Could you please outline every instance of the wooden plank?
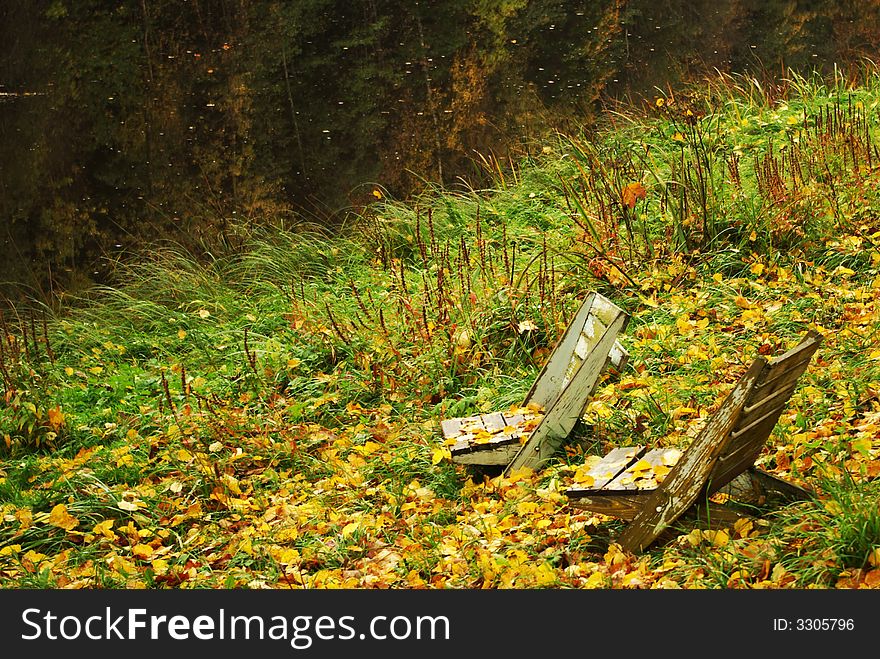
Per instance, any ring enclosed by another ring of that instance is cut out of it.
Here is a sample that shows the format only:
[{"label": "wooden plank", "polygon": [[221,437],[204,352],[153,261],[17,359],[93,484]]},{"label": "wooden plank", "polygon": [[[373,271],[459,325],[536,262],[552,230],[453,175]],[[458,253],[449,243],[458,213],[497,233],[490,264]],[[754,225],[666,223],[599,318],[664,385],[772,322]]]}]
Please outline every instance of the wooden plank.
[{"label": "wooden plank", "polygon": [[812,358],[813,353],[817,350],[822,341],[822,335],[815,330],[809,330],[801,341],[797,345],[781,355],[770,360],[771,370],[767,375],[768,379],[773,379],[776,375],[776,368],[784,366],[793,362],[799,362],[805,359],[808,361]]},{"label": "wooden plank", "polygon": [[807,367],[821,343],[822,337],[812,329],[799,344],[782,355],[769,361],[770,367],[765,375],[764,380],[758,386],[756,395],[765,395],[792,381],[797,380]]},{"label": "wooden plank", "polygon": [[462,418],[453,418],[451,419],[445,419],[441,421],[441,429],[443,437],[448,439],[461,434]]},{"label": "wooden plank", "polygon": [[797,382],[806,370],[810,361],[798,363],[795,368],[780,372],[777,378],[760,383],[753,393],[755,403],[749,402],[754,405],[761,399],[765,399],[781,391],[795,388]]},{"label": "wooden plank", "polygon": [[769,406],[774,405],[784,407],[794,390],[795,381],[791,386],[785,387],[762,397],[753,394],[752,399],[744,406],[741,418],[738,425],[744,426],[749,424],[753,420],[764,414],[764,410]]},{"label": "wooden plank", "polygon": [[622,373],[628,362],[630,355],[623,345],[617,340],[616,340],[609,354],[609,363],[618,373]]},{"label": "wooden plank", "polygon": [[[659,485],[656,476],[658,468],[671,468],[680,459],[681,451],[673,448],[658,448],[650,451],[641,456],[638,460],[634,461],[601,489],[608,490],[653,490]],[[669,471],[661,471],[663,478]]]},{"label": "wooden plank", "polygon": [[491,433],[496,433],[502,430],[507,425],[504,416],[499,412],[498,412],[481,415],[481,420],[486,430]]},{"label": "wooden plank", "polygon": [[[580,498],[573,499],[569,504],[573,507],[619,518],[625,521],[632,522],[644,508],[653,491],[622,490],[620,491],[605,491]],[[708,525],[712,528],[730,526],[743,517],[743,513],[731,507],[710,502],[709,504],[693,505],[678,517],[677,521],[693,524],[700,520],[704,520],[702,526]]]},{"label": "wooden plank", "polygon": [[474,450],[462,452],[453,455],[453,461],[459,464],[474,465],[499,466],[508,464],[513,457],[518,453],[520,446],[518,442],[514,443],[498,445],[485,450]]},{"label": "wooden plank", "polygon": [[575,316],[573,317],[526,396],[523,405],[533,402],[547,410],[552,405],[562,392],[562,384],[571,355],[595,300],[598,294],[590,293],[585,299]]},{"label": "wooden plank", "polygon": [[536,469],[548,459],[568,436],[581,415],[587,400],[593,391],[618,333],[623,330],[630,318],[621,311],[614,321],[603,334],[594,348],[580,366],[563,393],[546,412],[540,424],[511,463],[505,473],[521,467]]},{"label": "wooden plank", "polygon": [[724,451],[729,435],[752,388],[768,364],[763,358],[758,358],[729,394],[719,409],[707,422],[700,433],[660,486],[651,493],[643,508],[621,534],[619,541],[624,549],[634,552],[641,551],[655,540],[660,533],[696,502],[719,455]]},{"label": "wooden plank", "polygon": [[519,450],[524,440],[531,432],[542,415],[538,413],[528,413],[506,414],[499,411],[461,419],[461,429],[469,431],[452,437],[453,444],[447,443],[454,462],[465,464],[506,465]]},{"label": "wooden plank", "polygon": [[622,311],[619,307],[602,295],[596,294],[592,304],[591,313],[594,315],[606,326],[610,325]]},{"label": "wooden plank", "polygon": [[573,496],[569,493],[570,503],[573,507],[620,518],[626,521],[632,520],[638,513],[644,505],[648,496],[648,492],[617,490],[619,491],[609,491],[593,492],[588,495],[582,495]]},{"label": "wooden plank", "polygon": [[574,486],[568,490],[568,495],[572,497],[585,496],[589,493],[599,491],[608,483],[613,480],[623,471],[643,455],[646,449],[642,446],[631,446],[629,447],[619,447],[614,449],[607,454],[587,472],[586,476],[593,479],[589,486]]},{"label": "wooden plank", "polygon": [[767,436],[769,436],[769,431],[761,437],[762,434],[759,430],[763,430],[767,427],[767,422],[772,420],[771,430],[785,406],[780,405],[765,411],[761,409],[762,415],[754,420],[750,419],[747,421],[748,425],[742,426],[738,423],[736,427],[731,433],[732,439],[738,440],[742,437],[746,437],[757,436],[761,438],[761,442],[766,441]]},{"label": "wooden plank", "polygon": [[[748,415],[741,415],[731,434],[733,440],[738,442],[740,437],[761,434],[757,431],[763,431],[768,419],[773,419],[773,423],[770,427],[770,431],[786,406],[787,398],[780,404],[759,408]],[[769,434],[768,430],[762,441],[765,441]]]}]

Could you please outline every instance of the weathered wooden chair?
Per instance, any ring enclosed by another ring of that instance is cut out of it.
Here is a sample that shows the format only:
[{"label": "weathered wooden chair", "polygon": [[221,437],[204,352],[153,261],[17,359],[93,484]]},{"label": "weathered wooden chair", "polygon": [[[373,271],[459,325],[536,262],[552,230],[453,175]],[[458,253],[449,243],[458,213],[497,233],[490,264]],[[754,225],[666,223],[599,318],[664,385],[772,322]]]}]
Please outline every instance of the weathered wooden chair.
[{"label": "weathered wooden chair", "polygon": [[680,517],[704,524],[729,524],[746,514],[748,509],[735,503],[762,504],[769,500],[790,501],[810,497],[806,490],[755,468],[754,464],[787,402],[821,342],[822,336],[811,329],[798,345],[779,357],[768,360],[759,356],[685,451],[670,448],[647,450],[643,447],[616,448],[578,478],[579,484],[566,490],[572,505],[630,521],[616,541],[627,551],[643,551]]},{"label": "weathered wooden chair", "polygon": [[442,434],[454,462],[475,465],[506,465],[508,471],[525,466],[536,468],[549,458],[567,438],[583,413],[603,371],[611,363],[619,372],[624,367],[629,355],[616,339],[629,321],[629,316],[605,297],[593,292],[588,295],[552,352],[521,405],[508,411],[441,420]]}]

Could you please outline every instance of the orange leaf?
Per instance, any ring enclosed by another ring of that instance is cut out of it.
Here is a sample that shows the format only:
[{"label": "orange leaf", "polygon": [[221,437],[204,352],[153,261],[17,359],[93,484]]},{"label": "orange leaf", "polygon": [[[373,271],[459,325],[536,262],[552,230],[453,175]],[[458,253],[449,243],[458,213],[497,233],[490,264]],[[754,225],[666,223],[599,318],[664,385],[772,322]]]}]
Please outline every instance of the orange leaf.
[{"label": "orange leaf", "polygon": [[48,419],[49,423],[53,430],[58,431],[64,422],[64,415],[59,407],[55,407],[48,410]]},{"label": "orange leaf", "polygon": [[624,204],[630,208],[633,208],[636,204],[638,199],[646,199],[647,193],[646,189],[641,182],[631,182],[625,186],[622,192],[622,199]]},{"label": "orange leaf", "polygon": [[865,584],[872,588],[876,588],[880,587],[880,569],[873,569],[866,573],[865,578]]}]

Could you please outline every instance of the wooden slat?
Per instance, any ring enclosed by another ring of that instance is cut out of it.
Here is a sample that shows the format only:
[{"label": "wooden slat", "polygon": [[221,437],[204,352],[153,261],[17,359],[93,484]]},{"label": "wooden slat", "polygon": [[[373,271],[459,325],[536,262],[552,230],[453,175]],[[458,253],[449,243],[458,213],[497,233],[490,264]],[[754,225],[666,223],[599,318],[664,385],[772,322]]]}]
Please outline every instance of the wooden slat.
[{"label": "wooden slat", "polygon": [[464,451],[453,455],[453,461],[459,464],[474,465],[499,466],[508,464],[513,457],[518,453],[520,446],[518,442],[515,443],[503,444],[481,450],[476,450]]},{"label": "wooden slat", "polygon": [[590,469],[586,475],[593,479],[592,484],[588,487],[575,486],[568,490],[568,496],[574,497],[585,496],[589,493],[601,490],[605,485],[613,480],[623,471],[642,456],[646,449],[642,446],[632,446],[630,447],[619,447],[612,450]]},{"label": "wooden slat", "polygon": [[574,507],[588,510],[594,512],[616,517],[628,521],[632,520],[643,506],[648,498],[648,492],[618,490],[610,492],[603,491],[591,493],[588,495],[573,497],[569,495],[571,499],[570,504]]},{"label": "wooden slat", "polygon": [[[569,505],[573,507],[620,518],[625,521],[632,522],[644,508],[654,491],[622,490],[592,494],[587,497],[572,499]],[[729,526],[745,515],[741,512],[727,506],[710,502],[708,505],[693,505],[676,519],[692,524],[701,519],[704,523],[699,526],[705,526],[711,521],[711,528],[717,528]]]},{"label": "wooden slat", "polygon": [[[606,484],[602,489],[607,490],[654,490],[657,486],[657,482],[653,477],[653,469],[668,462],[667,458],[674,449],[652,449],[630,464],[611,481]],[[634,469],[645,462],[652,471],[652,478],[635,478],[639,475]],[[679,460],[681,452],[675,450],[675,458]]]},{"label": "wooden slat", "polygon": [[788,386],[760,397],[753,392],[751,399],[743,408],[741,417],[738,425],[743,426],[747,425],[753,420],[764,414],[764,409],[771,405],[775,405],[783,407],[793,392],[795,383],[791,383],[793,386]]},{"label": "wooden slat", "polygon": [[441,421],[441,429],[443,437],[448,439],[456,436],[460,434],[460,430],[462,423],[462,418],[453,418],[451,419],[445,419]]},{"label": "wooden slat", "polygon": [[524,415],[520,414],[514,414],[510,415],[506,413],[502,413],[504,421],[505,426],[517,426],[525,421]]},{"label": "wooden slat", "polygon": [[[758,430],[763,428],[769,420],[772,420],[774,425],[785,406],[781,405],[765,410],[761,410],[761,416],[752,420],[750,417],[748,425],[742,426],[738,425],[731,433],[732,439],[737,440],[743,437],[759,435]],[[766,440],[766,436],[760,439],[762,443]]]},{"label": "wooden slat", "polygon": [[755,405],[760,400],[765,399],[781,391],[792,390],[796,387],[797,382],[806,370],[810,362],[801,362],[791,369],[782,371],[779,373],[777,378],[760,383],[753,393],[754,402],[750,401],[750,405]]},{"label": "wooden slat", "polygon": [[609,354],[609,363],[618,373],[622,373],[629,359],[630,355],[623,345],[617,340],[616,340]]},{"label": "wooden slat", "polygon": [[614,322],[614,321],[621,312],[619,307],[603,296],[597,294],[593,301],[591,311],[603,324],[607,326]]},{"label": "wooden slat", "polygon": [[809,330],[805,336],[797,345],[778,357],[774,357],[770,361],[771,370],[767,373],[767,380],[775,379],[778,369],[787,367],[795,363],[799,363],[804,360],[809,361],[821,343],[823,337],[816,330]]},{"label": "wooden slat", "polygon": [[481,415],[481,420],[486,430],[491,433],[496,433],[502,430],[507,425],[504,416],[499,412],[492,413]]}]

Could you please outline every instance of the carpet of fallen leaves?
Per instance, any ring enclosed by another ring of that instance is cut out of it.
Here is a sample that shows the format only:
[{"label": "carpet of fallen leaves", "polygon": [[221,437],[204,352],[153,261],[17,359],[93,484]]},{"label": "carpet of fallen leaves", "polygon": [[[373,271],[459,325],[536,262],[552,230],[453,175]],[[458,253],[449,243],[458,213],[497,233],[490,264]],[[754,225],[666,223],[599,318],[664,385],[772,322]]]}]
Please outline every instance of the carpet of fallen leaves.
[{"label": "carpet of fallen leaves", "polygon": [[[386,404],[370,409],[350,403],[336,427],[285,421],[288,402],[280,396],[258,409],[246,397],[210,413],[187,402],[178,406],[171,425],[149,432],[127,431],[125,442],[82,449],[72,460],[41,456],[32,471],[28,487],[59,493],[50,511],[34,512],[29,506],[2,505],[2,526],[7,539],[0,551],[0,579],[7,585],[59,587],[434,588],[608,588],[793,587],[797,578],[779,561],[799,540],[782,532],[768,533],[769,522],[758,518],[718,531],[683,530],[675,541],[640,557],[622,553],[612,539],[622,523],[571,507],[564,495],[585,455],[584,443],[569,445],[564,455],[538,474],[525,470],[506,477],[471,472],[447,462],[436,421],[417,405],[402,416]],[[632,371],[603,384],[587,412],[598,437],[614,414],[639,427],[647,401],[660,400],[669,424],[661,435],[643,427],[638,441],[684,448],[755,354],[777,353],[795,344],[802,328],[817,328],[827,339],[786,409],[758,464],[778,475],[814,488],[818,474],[847,472],[861,483],[880,476],[880,348],[875,341],[880,309],[880,278],[855,282],[851,269],[814,267],[806,278],[770,265],[753,264],[749,278],[699,280],[683,261],[645,274],[643,296],[625,341],[632,355]],[[880,586],[880,548],[863,570],[837,570],[834,587]],[[96,474],[132,470],[128,484],[108,486]],[[611,439],[625,444],[627,436],[608,425]],[[693,278],[686,290],[663,282]],[[724,577],[712,573],[713,560]]]}]

